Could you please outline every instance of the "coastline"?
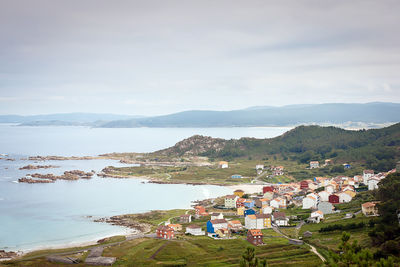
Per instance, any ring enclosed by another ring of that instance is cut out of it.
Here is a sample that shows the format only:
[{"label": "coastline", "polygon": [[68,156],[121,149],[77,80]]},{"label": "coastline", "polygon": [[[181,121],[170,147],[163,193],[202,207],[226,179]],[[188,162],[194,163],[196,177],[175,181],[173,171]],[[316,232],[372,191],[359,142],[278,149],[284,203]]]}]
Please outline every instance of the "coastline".
[{"label": "coastline", "polygon": [[[120,230],[115,232],[111,234],[99,235],[95,237],[91,237],[85,240],[73,241],[67,242],[67,241],[59,244],[49,245],[39,245],[29,248],[13,251],[18,255],[12,259],[16,259],[14,258],[22,257],[28,254],[33,252],[37,252],[43,250],[59,250],[73,248],[81,248],[88,247],[101,244],[99,241],[117,236],[125,236],[126,238],[136,236],[140,236],[143,234],[141,231],[126,227],[119,226]],[[1,259],[0,257],[0,261],[8,260],[11,258],[7,258]]]}]

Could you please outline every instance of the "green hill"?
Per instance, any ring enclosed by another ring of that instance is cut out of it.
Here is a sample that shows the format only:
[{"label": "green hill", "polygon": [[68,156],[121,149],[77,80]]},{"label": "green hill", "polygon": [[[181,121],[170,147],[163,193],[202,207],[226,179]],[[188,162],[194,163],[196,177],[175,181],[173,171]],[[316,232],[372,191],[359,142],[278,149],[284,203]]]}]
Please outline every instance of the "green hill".
[{"label": "green hill", "polygon": [[193,136],[178,143],[173,147],[157,152],[166,155],[193,155],[206,156],[212,158],[221,158],[229,160],[234,158],[247,157],[257,158],[261,159],[272,155],[281,157],[287,159],[295,160],[301,163],[306,163],[311,160],[315,160],[334,159],[337,163],[352,162],[362,162],[367,166],[379,171],[385,171],[395,167],[395,163],[400,159],[400,122],[391,126],[379,129],[363,130],[354,131],[333,127],[309,126],[300,126],[278,137],[267,139],[246,138],[227,140],[201,136]]}]

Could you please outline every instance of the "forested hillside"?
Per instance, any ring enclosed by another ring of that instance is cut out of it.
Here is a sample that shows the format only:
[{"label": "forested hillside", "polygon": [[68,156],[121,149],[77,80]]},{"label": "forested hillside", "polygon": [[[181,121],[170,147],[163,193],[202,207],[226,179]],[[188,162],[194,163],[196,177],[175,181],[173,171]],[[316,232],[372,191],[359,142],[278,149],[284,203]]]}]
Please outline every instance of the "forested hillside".
[{"label": "forested hillside", "polygon": [[352,131],[334,127],[306,126],[300,126],[278,137],[267,139],[243,138],[236,140],[226,140],[200,136],[194,136],[178,143],[174,146],[165,150],[159,151],[159,153],[181,155],[188,154],[204,156],[212,158],[220,158],[228,160],[239,157],[250,157],[262,159],[271,155],[280,156],[285,160],[289,159],[304,163],[313,160],[333,159],[337,162],[361,162],[376,170],[387,170],[394,167],[396,162],[400,157],[400,122],[389,127],[377,129]]}]

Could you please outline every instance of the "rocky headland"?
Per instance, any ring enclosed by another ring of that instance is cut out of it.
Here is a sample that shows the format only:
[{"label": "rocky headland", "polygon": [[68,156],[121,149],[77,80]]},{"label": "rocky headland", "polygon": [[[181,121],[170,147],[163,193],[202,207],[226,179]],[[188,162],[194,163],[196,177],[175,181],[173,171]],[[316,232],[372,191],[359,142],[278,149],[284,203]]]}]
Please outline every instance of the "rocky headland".
[{"label": "rocky headland", "polygon": [[76,156],[67,157],[61,156],[32,156],[28,158],[28,160],[35,161],[48,161],[53,160],[53,161],[72,160],[86,160],[101,159],[105,157],[91,156],[84,156],[80,157]]},{"label": "rocky headland", "polygon": [[0,250],[0,259],[11,259],[17,256],[19,255],[15,252],[11,251],[6,252],[5,250]]},{"label": "rocky headland", "polygon": [[73,170],[71,171],[65,171],[63,175],[57,176],[53,174],[42,174],[38,173],[30,174],[25,175],[28,177],[19,178],[18,182],[23,183],[52,183],[56,181],[57,180],[71,180],[87,179],[91,179],[94,174],[94,172],[86,172],[79,170]]},{"label": "rocky headland", "polygon": [[112,225],[122,226],[125,227],[136,230],[142,233],[147,233],[151,231],[152,227],[152,225],[135,220],[129,215],[117,215],[119,216],[114,216],[107,218],[102,218],[94,220],[94,222],[101,222],[108,223]]},{"label": "rocky headland", "polygon": [[29,164],[29,165],[24,166],[18,169],[21,170],[27,170],[42,169],[59,168],[59,166],[49,165],[33,165]]}]

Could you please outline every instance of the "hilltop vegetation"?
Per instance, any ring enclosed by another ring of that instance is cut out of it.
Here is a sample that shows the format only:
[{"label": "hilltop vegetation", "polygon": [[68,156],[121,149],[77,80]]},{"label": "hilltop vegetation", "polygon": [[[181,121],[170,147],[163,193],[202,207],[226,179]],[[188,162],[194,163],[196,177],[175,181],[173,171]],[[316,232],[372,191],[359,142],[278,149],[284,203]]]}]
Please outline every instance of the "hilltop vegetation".
[{"label": "hilltop vegetation", "polygon": [[395,163],[400,157],[400,122],[386,128],[378,129],[352,131],[334,127],[308,126],[300,126],[278,137],[268,139],[242,138],[238,140],[226,140],[200,136],[196,136],[186,139],[167,149],[155,152],[162,155],[176,156],[191,155],[206,156],[212,159],[216,158],[220,159],[231,160],[237,158],[252,158],[263,159],[271,156],[280,157],[284,160],[291,160],[300,163],[306,163],[312,160],[318,160],[331,159],[338,164],[346,162],[357,162],[361,163],[367,167],[379,171],[385,171],[395,167]]}]

